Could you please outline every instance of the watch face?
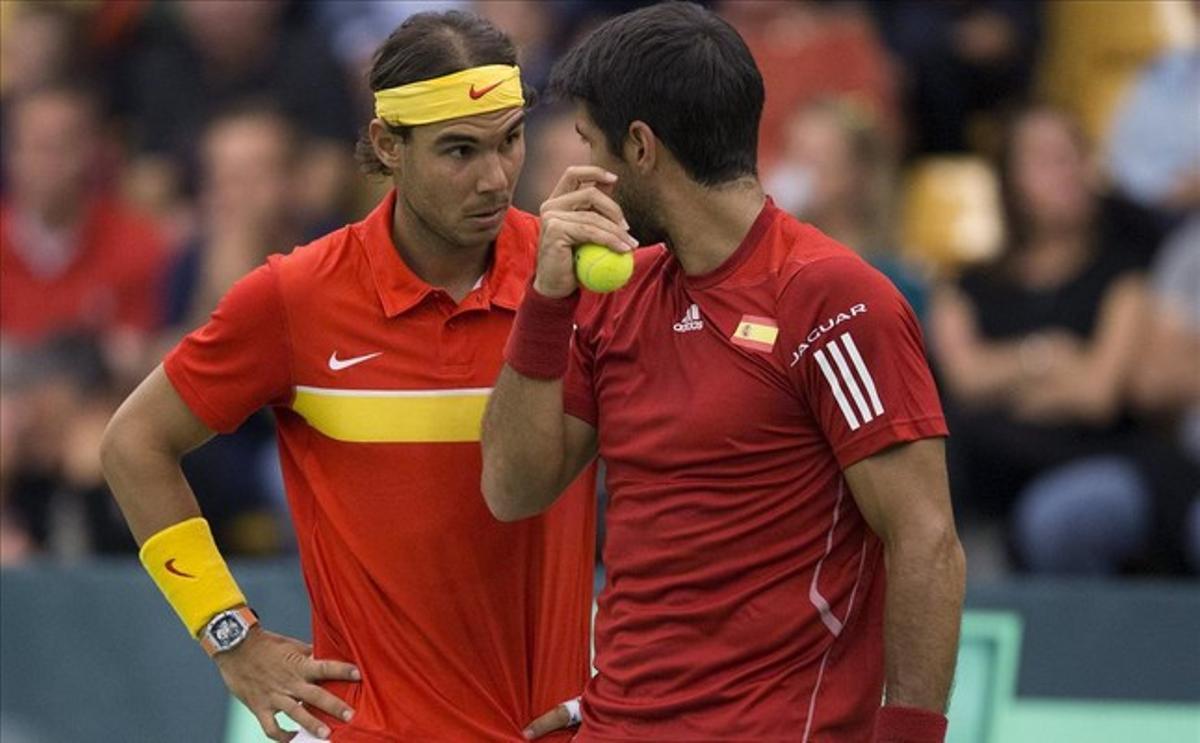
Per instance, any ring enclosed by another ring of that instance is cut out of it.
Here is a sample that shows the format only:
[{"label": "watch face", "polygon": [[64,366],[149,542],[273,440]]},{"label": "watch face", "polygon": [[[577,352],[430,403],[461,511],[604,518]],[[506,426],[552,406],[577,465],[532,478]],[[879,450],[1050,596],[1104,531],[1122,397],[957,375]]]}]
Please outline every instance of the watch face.
[{"label": "watch face", "polygon": [[226,649],[235,645],[245,632],[245,628],[241,621],[234,615],[225,615],[215,622],[210,631],[210,636],[219,649]]}]

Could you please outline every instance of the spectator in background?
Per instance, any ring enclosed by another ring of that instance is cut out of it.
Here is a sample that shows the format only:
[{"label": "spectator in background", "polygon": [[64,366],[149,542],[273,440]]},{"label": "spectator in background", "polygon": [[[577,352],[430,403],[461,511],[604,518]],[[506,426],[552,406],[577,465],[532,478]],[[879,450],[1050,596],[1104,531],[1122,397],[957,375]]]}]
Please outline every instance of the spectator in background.
[{"label": "spectator in background", "polygon": [[1189,211],[1200,210],[1200,88],[1200,41],[1197,37],[1196,19],[1200,14],[1200,3],[1192,2],[1191,41],[1184,46],[1164,52],[1142,72],[1117,112],[1109,149],[1112,175],[1118,187],[1128,196],[1143,206],[1158,212],[1169,220]]},{"label": "spectator in background", "polygon": [[[14,469],[17,462],[17,438],[24,426],[24,411],[21,397],[0,381],[0,568],[22,562],[30,555],[33,549],[33,541],[29,527],[13,500]],[[0,351],[0,380],[8,376],[9,371],[2,351]]]},{"label": "spectator in background", "polygon": [[1087,148],[1075,122],[1059,111],[1037,107],[1018,114],[1009,129],[1001,169],[1010,245],[996,264],[966,272],[954,287],[940,289],[931,306],[932,349],[941,371],[952,417],[951,470],[956,492],[969,498],[964,510],[988,516],[1014,515],[1013,545],[1022,566],[1037,572],[1112,573],[1141,554],[1150,533],[1155,498],[1145,473],[1135,462],[1134,430],[1123,407],[1123,394],[1133,368],[1146,315],[1143,279],[1113,245],[1123,237],[1110,229],[1089,178]]},{"label": "spectator in background", "polygon": [[811,223],[836,240],[858,251],[898,287],[919,316],[924,317],[926,288],[924,278],[896,255],[892,227],[892,210],[895,185],[894,160],[891,147],[880,131],[871,114],[852,99],[828,98],[809,103],[796,111],[785,127],[781,156],[766,178],[766,188],[779,207]]},{"label": "spectator in background", "polygon": [[1115,110],[1143,68],[1166,49],[1184,43],[1191,14],[1187,3],[1174,0],[1145,0],[1137,2],[1049,2],[1037,4],[1043,17],[1043,30],[1034,86],[1036,96],[1069,112],[1079,120],[1090,146],[1103,150],[1110,136]]},{"label": "spectator in background", "polygon": [[103,341],[113,353],[145,340],[161,323],[159,303],[164,254],[162,238],[157,226],[111,195],[92,179],[101,145],[101,108],[86,88],[54,84],[27,92],[6,103],[4,135],[5,190],[0,209],[0,333],[6,346],[33,348],[60,334],[81,333]]},{"label": "spectator in background", "polygon": [[518,185],[515,201],[519,208],[535,213],[549,196],[568,166],[587,164],[589,159],[588,146],[576,129],[574,110],[567,107],[554,107],[540,112],[528,127],[526,168]]},{"label": "spectator in background", "polygon": [[536,89],[541,89],[546,85],[552,64],[559,49],[554,48],[554,33],[558,30],[562,14],[563,3],[547,3],[540,0],[507,0],[503,2],[489,2],[485,0],[474,0],[472,10],[495,24],[512,38],[518,49],[518,59],[522,72],[522,79]]},{"label": "spectator in background", "polygon": [[[1132,383],[1133,397],[1141,412],[1150,418],[1161,420],[1174,432],[1193,465],[1200,466],[1200,216],[1194,216],[1174,234],[1163,249],[1154,269],[1151,282],[1154,310],[1151,314],[1147,332],[1142,333],[1144,345],[1139,356],[1153,362],[1136,365]],[[1193,470],[1189,481],[1186,474],[1181,476],[1182,483],[1191,482],[1192,487],[1181,492],[1176,500],[1168,504],[1170,524],[1183,524],[1185,544],[1192,569],[1200,574],[1200,479]]]},{"label": "spectator in background", "polygon": [[716,8],[742,35],[760,68],[767,92],[759,135],[759,167],[767,173],[782,150],[786,123],[796,109],[815,99],[837,94],[855,98],[880,122],[880,130],[894,141],[900,129],[894,72],[869,17],[852,5],[832,5],[805,0],[796,2],[775,2],[771,0],[722,0]]},{"label": "spectator in background", "polygon": [[2,482],[6,540],[23,533],[27,544],[71,555],[88,548],[115,552],[132,545],[126,529],[111,520],[112,510],[98,474],[98,437],[122,387],[147,371],[152,335],[162,323],[159,303],[165,254],[158,226],[107,193],[95,176],[103,138],[101,108],[87,88],[52,84],[22,91],[6,101],[4,136],[5,189],[0,211],[0,386],[6,408],[5,434],[13,439],[5,444]]},{"label": "spectator in background", "polygon": [[303,226],[304,215],[296,213],[290,194],[300,167],[299,134],[291,122],[270,101],[250,101],[232,104],[227,110],[216,115],[200,138],[200,183],[197,233],[182,248],[170,273],[166,314],[169,325],[182,332],[202,324],[234,282],[264,261],[270,251],[298,244],[321,232],[322,225]]},{"label": "spectator in background", "polygon": [[5,2],[0,9],[3,14],[3,22],[0,26],[0,91],[4,99],[25,90],[41,87],[66,76],[78,58],[81,38],[78,14],[62,4],[53,2],[21,3]]},{"label": "spectator in background", "polygon": [[2,385],[10,440],[2,480],[5,520],[24,533],[28,547],[69,559],[92,553],[132,552],[134,544],[100,477],[98,447],[105,423],[116,407],[123,388],[117,385],[94,338],[85,335],[61,336],[36,348],[5,354]]},{"label": "spectator in background", "polygon": [[908,121],[911,125],[910,149],[917,153],[946,153],[988,148],[988,136],[984,129],[1002,105],[1023,99],[1030,85],[1037,50],[1042,7],[1027,0],[953,0],[933,3],[926,0],[900,0],[870,4],[886,41],[904,68]]},{"label": "spectator in background", "polygon": [[373,106],[369,89],[361,83],[369,70],[372,54],[391,32],[413,14],[420,12],[440,12],[457,9],[466,10],[471,4],[470,0],[407,0],[403,2],[388,0],[317,0],[310,4],[315,21],[328,40],[331,49],[354,83],[351,93],[358,98],[363,117],[367,117]]},{"label": "spectator in background", "polygon": [[193,189],[197,154],[195,144],[214,114],[236,101],[255,96],[271,97],[307,136],[305,161],[292,186],[309,219],[339,219],[354,171],[347,145],[354,141],[356,117],[345,74],[319,37],[280,24],[282,4],[276,0],[190,0],[171,6],[178,11],[178,24],[159,36],[129,64],[130,73],[121,96],[126,103],[139,153],[132,164],[128,187],[138,200],[163,213],[180,214],[181,194]]}]

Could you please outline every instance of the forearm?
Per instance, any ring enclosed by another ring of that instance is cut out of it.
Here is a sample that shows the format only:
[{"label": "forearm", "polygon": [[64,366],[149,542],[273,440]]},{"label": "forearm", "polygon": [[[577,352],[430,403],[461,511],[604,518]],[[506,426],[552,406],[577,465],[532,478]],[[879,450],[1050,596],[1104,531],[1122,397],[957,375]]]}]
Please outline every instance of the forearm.
[{"label": "forearm", "polygon": [[510,521],[534,515],[548,507],[567,484],[565,443],[566,438],[561,379],[543,380],[526,377],[506,365],[501,371],[484,417],[483,430],[483,494],[493,514],[501,520]]},{"label": "forearm", "polygon": [[944,713],[947,706],[956,658],[965,582],[965,558],[957,537],[951,528],[936,535],[913,539],[897,539],[887,548],[887,586],[885,623],[886,705],[919,708]]},{"label": "forearm", "polygon": [[1143,412],[1154,414],[1200,404],[1200,336],[1168,316],[1159,319],[1140,353],[1142,358],[1153,359],[1154,363],[1136,364],[1127,382],[1127,388],[1133,403]]},{"label": "forearm", "polygon": [[969,405],[984,405],[1002,400],[1009,396],[1025,375],[1026,365],[1021,354],[1022,340],[1000,341],[987,339],[981,332],[973,304],[966,296],[953,287],[942,287],[934,293],[930,315],[930,330],[933,350],[944,379],[956,398]]},{"label": "forearm", "polygon": [[179,466],[182,455],[209,439],[213,433],[191,414],[167,381],[161,367],[155,370],[119,409],[106,430],[101,446],[101,461],[111,489],[138,544],[142,563],[192,636],[197,638],[208,622],[219,613],[246,602],[218,550],[207,522],[200,518],[200,510]]},{"label": "forearm", "polygon": [[1069,418],[1094,423],[1104,423],[1113,419],[1119,412],[1131,373],[1136,369],[1138,351],[1147,332],[1147,302],[1143,281],[1134,275],[1119,280],[1107,290],[1100,307],[1096,326],[1090,337],[1073,353],[1063,354],[1060,363],[1055,365],[1053,384],[1046,385],[1051,392],[1057,392],[1058,401]]},{"label": "forearm", "polygon": [[178,457],[156,447],[155,443],[118,424],[107,431],[101,448],[104,473],[111,490],[138,544],[142,544],[150,537],[169,526],[200,515],[198,504],[181,470]]},{"label": "forearm", "polygon": [[180,461],[184,454],[206,442],[214,433],[193,415],[176,393],[161,366],[154,370],[120,407],[106,428],[101,444],[101,461],[105,477],[139,545],[166,527],[199,515],[197,503],[180,467]]},{"label": "forearm", "polygon": [[1028,378],[1028,365],[1022,353],[1021,342],[999,342],[978,345],[968,351],[960,352],[954,361],[946,365],[945,370],[948,382],[957,397],[966,403],[982,405],[1004,400],[1012,396]]}]

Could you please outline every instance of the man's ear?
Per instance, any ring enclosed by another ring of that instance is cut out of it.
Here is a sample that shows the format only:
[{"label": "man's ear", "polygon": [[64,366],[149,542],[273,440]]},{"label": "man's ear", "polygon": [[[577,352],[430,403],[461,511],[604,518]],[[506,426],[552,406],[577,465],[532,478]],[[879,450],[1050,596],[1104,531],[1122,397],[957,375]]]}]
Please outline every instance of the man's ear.
[{"label": "man's ear", "polygon": [[645,174],[653,170],[659,156],[659,141],[648,125],[638,119],[629,125],[624,144],[624,160],[637,172]]},{"label": "man's ear", "polygon": [[379,160],[390,170],[394,172],[399,168],[402,160],[404,142],[399,136],[392,132],[383,120],[375,117],[370,123],[368,129],[368,136],[374,151]]}]

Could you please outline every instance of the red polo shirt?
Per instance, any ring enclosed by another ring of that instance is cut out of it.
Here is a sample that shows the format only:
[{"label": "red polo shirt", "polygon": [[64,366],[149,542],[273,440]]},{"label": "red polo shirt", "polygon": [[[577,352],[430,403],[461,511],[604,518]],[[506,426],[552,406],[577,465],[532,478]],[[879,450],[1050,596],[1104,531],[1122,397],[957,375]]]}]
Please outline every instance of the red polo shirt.
[{"label": "red polo shirt", "polygon": [[362,683],[327,685],[357,710],[349,726],[330,719],[335,743],[388,740],[517,741],[532,718],[580,692],[588,676],[594,513],[590,471],[546,516],[509,525],[493,519],[480,493],[481,457],[479,444],[481,413],[502,362],[502,349],[535,261],[537,218],[511,209],[496,243],[491,269],[461,303],[416,277],[403,262],[390,238],[395,192],[364,220],[269,261],[235,285],[207,324],[187,337],[164,361],[168,376],[191,410],[214,430],[229,432],[257,408],[271,406],[277,417],[282,464],[312,610],[315,654],[357,663],[364,675]]}]

